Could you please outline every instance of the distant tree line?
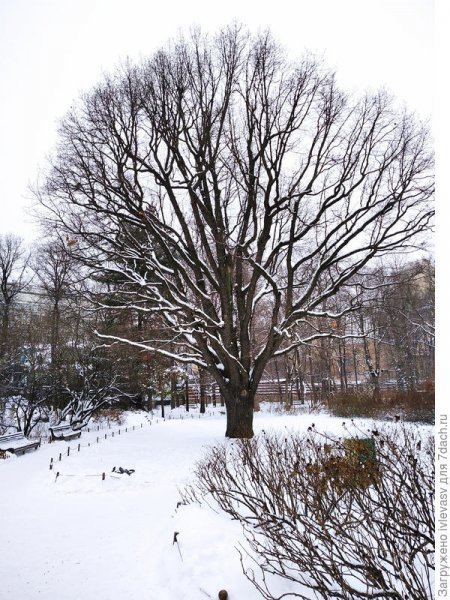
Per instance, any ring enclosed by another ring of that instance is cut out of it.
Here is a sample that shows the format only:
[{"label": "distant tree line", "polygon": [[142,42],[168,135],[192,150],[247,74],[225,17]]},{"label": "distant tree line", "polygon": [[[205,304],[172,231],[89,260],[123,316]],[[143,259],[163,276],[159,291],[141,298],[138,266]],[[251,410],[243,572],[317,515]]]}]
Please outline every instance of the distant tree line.
[{"label": "distant tree line", "polygon": [[[268,370],[274,379],[281,379],[306,385],[316,401],[324,400],[330,392],[368,388],[375,399],[379,398],[381,388],[392,388],[407,392],[434,388],[435,310],[435,274],[433,261],[428,257],[404,263],[378,267],[355,280],[352,293],[359,296],[359,308],[338,318],[330,318],[325,328],[335,335],[328,337],[324,336],[300,347],[280,359],[273,361]],[[340,292],[323,308],[337,312],[349,301]],[[300,326],[297,335],[307,337],[308,330]]]},{"label": "distant tree line", "polygon": [[147,407],[171,391],[173,366],[173,361],[143,353],[120,344],[108,349],[96,336],[95,331],[112,332],[117,335],[148,335],[154,338],[162,335],[155,320],[144,319],[131,311],[103,309],[92,304],[91,295],[96,291],[98,299],[106,292],[108,305],[114,304],[113,281],[88,280],[79,265],[75,263],[70,253],[70,240],[56,239],[28,248],[21,239],[13,235],[0,235],[0,432],[9,429],[23,431],[27,436],[41,423],[47,421],[57,422],[68,418],[74,428],[82,428],[99,409],[113,405],[125,407]]}]

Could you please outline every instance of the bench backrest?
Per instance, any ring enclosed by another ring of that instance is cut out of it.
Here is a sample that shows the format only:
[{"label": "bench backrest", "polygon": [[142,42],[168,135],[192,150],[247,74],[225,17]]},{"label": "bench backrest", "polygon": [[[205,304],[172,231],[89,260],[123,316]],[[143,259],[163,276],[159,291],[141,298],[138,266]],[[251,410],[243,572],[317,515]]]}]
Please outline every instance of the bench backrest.
[{"label": "bench backrest", "polygon": [[23,433],[19,432],[11,434],[0,436],[0,443],[15,441],[25,439]]},{"label": "bench backrest", "polygon": [[72,427],[70,423],[65,423],[55,426],[51,426],[50,429],[54,432],[72,431]]}]

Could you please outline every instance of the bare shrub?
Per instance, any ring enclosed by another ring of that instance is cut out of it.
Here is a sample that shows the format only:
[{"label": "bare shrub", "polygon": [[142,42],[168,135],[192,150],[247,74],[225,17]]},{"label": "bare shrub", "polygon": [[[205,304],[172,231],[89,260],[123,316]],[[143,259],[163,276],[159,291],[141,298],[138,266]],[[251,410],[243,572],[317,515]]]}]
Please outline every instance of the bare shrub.
[{"label": "bare shrub", "polygon": [[357,416],[368,417],[374,417],[379,411],[379,400],[375,401],[373,397],[373,393],[371,389],[367,387],[360,387],[355,389],[339,390],[329,398],[327,404],[332,414],[339,417],[348,418]]},{"label": "bare shrub", "polygon": [[434,414],[435,404],[434,391],[428,388],[422,391],[400,390],[393,389],[389,390],[382,390],[379,397],[374,397],[371,389],[367,387],[362,387],[338,392],[328,399],[327,406],[333,415],[344,418],[359,417],[379,418],[395,414],[401,414],[404,420],[425,422],[434,425]]},{"label": "bare shrub", "polygon": [[[427,599],[433,598],[434,542],[434,441],[431,435],[422,440],[419,429],[397,424],[379,431],[365,432],[355,430],[344,440],[322,435],[312,427],[306,434],[290,433],[284,436],[265,432],[250,440],[240,440],[210,448],[207,456],[196,465],[196,480],[184,491],[184,502],[213,502],[242,524],[250,552],[240,551],[245,574],[267,600],[283,598],[312,598],[353,600],[358,598]],[[279,596],[273,596],[273,575],[289,580],[292,590]],[[247,566],[250,559],[254,563],[252,569]]]},{"label": "bare shrub", "polygon": [[92,419],[94,423],[103,425],[106,424],[123,425],[125,422],[125,417],[122,410],[118,408],[108,407],[109,408],[104,408],[97,412],[93,414]]}]

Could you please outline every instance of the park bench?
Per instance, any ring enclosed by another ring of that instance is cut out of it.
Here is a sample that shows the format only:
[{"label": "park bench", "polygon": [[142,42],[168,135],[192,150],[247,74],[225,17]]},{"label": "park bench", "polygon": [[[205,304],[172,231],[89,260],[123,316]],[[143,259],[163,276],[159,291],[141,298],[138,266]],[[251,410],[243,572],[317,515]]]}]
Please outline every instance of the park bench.
[{"label": "park bench", "polygon": [[32,441],[26,438],[21,432],[16,432],[18,433],[8,434],[0,436],[0,458],[5,458],[6,452],[9,452],[18,455],[24,454],[26,452],[33,449],[37,449],[40,445],[40,441]]},{"label": "park bench", "polygon": [[51,437],[52,441],[61,440],[69,440],[79,438],[81,435],[81,431],[74,431],[70,423],[62,423],[56,426],[52,426],[48,429],[50,429]]}]

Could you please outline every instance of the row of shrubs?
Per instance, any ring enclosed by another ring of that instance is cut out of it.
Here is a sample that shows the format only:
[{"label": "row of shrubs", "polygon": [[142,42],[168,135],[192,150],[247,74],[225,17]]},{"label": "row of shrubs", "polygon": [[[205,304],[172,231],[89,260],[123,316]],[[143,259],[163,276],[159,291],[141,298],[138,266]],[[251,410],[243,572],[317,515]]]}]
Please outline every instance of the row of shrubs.
[{"label": "row of shrubs", "polygon": [[373,390],[366,387],[337,391],[327,399],[327,407],[334,416],[346,418],[355,417],[384,418],[399,415],[406,421],[419,422],[434,424],[435,406],[435,397],[433,389],[425,389],[421,391],[411,391],[391,389],[381,390],[378,395],[374,395]]}]

